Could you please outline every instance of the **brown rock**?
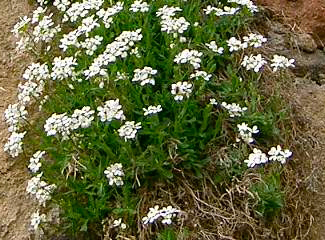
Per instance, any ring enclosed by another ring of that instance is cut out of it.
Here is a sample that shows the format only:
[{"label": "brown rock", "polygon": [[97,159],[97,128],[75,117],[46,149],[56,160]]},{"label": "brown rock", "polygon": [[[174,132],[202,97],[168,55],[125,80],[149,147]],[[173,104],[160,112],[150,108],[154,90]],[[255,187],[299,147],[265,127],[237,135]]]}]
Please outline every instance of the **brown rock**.
[{"label": "brown rock", "polygon": [[296,34],[292,39],[293,42],[296,43],[297,47],[301,50],[308,53],[312,53],[316,51],[317,47],[317,45],[314,40],[312,36],[310,34],[304,33],[299,33],[301,34]]}]

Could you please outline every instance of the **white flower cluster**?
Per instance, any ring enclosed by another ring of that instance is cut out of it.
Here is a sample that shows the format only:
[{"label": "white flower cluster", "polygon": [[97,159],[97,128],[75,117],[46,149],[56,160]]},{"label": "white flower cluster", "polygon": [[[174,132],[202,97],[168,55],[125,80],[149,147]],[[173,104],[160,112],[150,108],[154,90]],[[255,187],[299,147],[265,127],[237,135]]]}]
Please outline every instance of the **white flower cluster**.
[{"label": "white flower cluster", "polygon": [[42,165],[42,163],[40,161],[43,157],[45,155],[45,151],[38,151],[33,154],[33,155],[30,159],[30,165],[29,163],[28,167],[32,173],[34,173],[38,172],[40,168]]},{"label": "white flower cluster", "polygon": [[124,184],[122,177],[124,176],[123,167],[121,163],[117,163],[110,165],[104,172],[104,173],[109,182],[109,185],[112,186],[112,185],[121,186]]},{"label": "white flower cluster", "polygon": [[48,4],[48,0],[37,0],[38,3],[42,6]]},{"label": "white flower cluster", "polygon": [[267,63],[264,58],[263,58],[261,54],[259,54],[255,56],[251,54],[250,56],[245,56],[241,64],[242,66],[246,68],[246,70],[250,70],[253,69],[255,73],[256,72],[259,72],[262,67]]},{"label": "white flower cluster", "polygon": [[53,5],[54,6],[59,10],[63,12],[65,12],[67,10],[71,3],[70,0],[54,0]]},{"label": "white flower cluster", "polygon": [[254,148],[253,151],[254,152],[250,154],[248,159],[243,161],[248,164],[246,165],[250,168],[254,167],[256,165],[262,164],[268,162],[268,158],[265,153],[264,153],[260,150],[256,148]]},{"label": "white flower cluster", "polygon": [[127,228],[127,225],[124,223],[122,223],[122,218],[120,218],[115,220],[114,219],[112,226],[115,227],[119,227],[123,230]]},{"label": "white flower cluster", "polygon": [[296,61],[293,59],[289,59],[283,56],[275,55],[274,55],[272,60],[271,61],[271,67],[273,67],[273,72],[275,72],[279,69],[283,68],[294,67],[294,64],[292,64]]},{"label": "white flower cluster", "polygon": [[136,0],[131,6],[129,10],[133,12],[143,12],[141,13],[148,12],[149,10],[149,4],[146,2],[141,1],[143,0]]},{"label": "white flower cluster", "polygon": [[30,42],[31,41],[30,37],[21,37],[19,41],[16,42],[16,51],[20,52],[18,51],[24,52],[25,50],[29,50],[31,49]]},{"label": "white flower cluster", "polygon": [[19,133],[15,132],[13,132],[10,136],[7,142],[4,146],[4,151],[9,153],[12,157],[16,157],[23,151],[22,147],[23,143],[22,140],[24,137],[26,133],[26,132]]},{"label": "white flower cluster", "polygon": [[200,68],[201,60],[200,58],[202,57],[203,53],[196,50],[192,50],[186,49],[182,51],[182,52],[175,56],[174,61],[175,62],[178,64],[182,64],[189,63],[196,69]]},{"label": "white flower cluster", "polygon": [[32,21],[31,20],[29,17],[25,16],[24,17],[20,17],[20,21],[15,24],[11,32],[15,34],[16,37],[18,37],[20,33],[24,32],[25,28],[27,28],[28,24]]},{"label": "white flower cluster", "polygon": [[71,117],[73,121],[74,125],[73,124],[72,130],[75,130],[79,128],[86,128],[90,127],[91,124],[94,119],[94,115],[95,111],[93,110],[88,106],[85,106],[81,109],[75,109]]},{"label": "white flower cluster", "polygon": [[224,8],[219,8],[213,7],[210,5],[208,5],[207,8],[204,9],[204,12],[208,15],[212,13],[212,12],[216,12],[214,13],[217,17],[218,16],[233,15],[237,13],[240,9],[241,8],[235,8],[227,6],[222,7]]},{"label": "white flower cluster", "polygon": [[144,114],[144,116],[152,115],[158,113],[162,111],[162,109],[161,105],[157,105],[159,106],[150,106],[146,109],[147,108],[143,108]]},{"label": "white flower cluster", "polygon": [[277,147],[272,147],[268,153],[269,157],[269,160],[273,161],[277,161],[281,163],[282,164],[284,164],[288,158],[292,156],[292,152],[291,151],[287,149],[283,150],[282,149],[280,145],[277,145]]},{"label": "white flower cluster", "polygon": [[286,160],[292,156],[292,152],[291,151],[287,149],[283,150],[282,149],[280,145],[276,146],[278,147],[272,147],[268,153],[269,157],[268,159],[267,155],[260,150],[255,148],[254,147],[253,151],[254,152],[249,155],[249,159],[244,161],[247,165],[249,167],[253,167],[256,165],[262,164],[268,162],[269,160],[272,161],[277,161],[283,164],[287,161]]},{"label": "white flower cluster", "polygon": [[97,107],[98,115],[99,116],[101,121],[104,122],[110,122],[114,119],[121,120],[125,120],[125,117],[123,112],[122,107],[119,103],[119,99],[114,99],[116,100],[109,100],[105,102],[103,106],[101,106]]},{"label": "white flower cluster", "polygon": [[98,47],[101,43],[104,37],[96,35],[95,37],[90,38],[86,38],[85,41],[80,43],[80,46],[86,50],[86,54],[89,55],[93,55],[95,51],[96,51]]},{"label": "white flower cluster", "polygon": [[229,51],[232,52],[241,50],[247,48],[248,45],[247,42],[242,43],[241,40],[236,39],[238,38],[232,37],[228,40],[227,39],[227,44],[229,48]]},{"label": "white flower cluster", "polygon": [[34,42],[39,43],[37,42],[43,41],[47,43],[51,41],[57,33],[61,31],[60,25],[53,27],[54,23],[51,17],[52,17],[53,14],[52,14],[48,16],[44,16],[37,26],[36,25],[32,34],[34,35]]},{"label": "white flower cluster", "polygon": [[41,214],[40,216],[39,211],[38,209],[38,211],[32,214],[31,216],[31,220],[30,225],[32,229],[32,230],[36,231],[41,223],[47,222],[46,221],[46,216],[45,214]]},{"label": "white flower cluster", "polygon": [[65,13],[63,18],[63,22],[69,21],[72,22],[76,22],[79,18],[83,18],[92,10],[96,10],[98,11],[100,9],[104,2],[104,0],[85,0],[82,2],[77,2],[73,3]]},{"label": "white flower cluster", "polygon": [[221,55],[222,53],[223,55],[224,49],[223,47],[218,47],[215,41],[212,41],[209,43],[204,44],[212,51]]},{"label": "white flower cluster", "polygon": [[19,130],[19,129],[24,123],[27,119],[28,112],[26,110],[25,106],[19,103],[15,103],[17,104],[10,104],[6,110],[5,109],[4,115],[6,123],[9,125],[9,129],[8,127],[9,132],[13,132]]},{"label": "white flower cluster", "polygon": [[71,132],[72,120],[70,117],[68,117],[66,113],[60,114],[53,113],[48,119],[47,119],[45,123],[44,128],[47,134],[47,136],[53,136],[57,134],[61,134],[65,139],[69,136]]},{"label": "white flower cluster", "polygon": [[235,3],[239,5],[246,6],[251,13],[259,12],[258,11],[258,7],[250,0],[228,0],[229,3]]},{"label": "white flower cluster", "polygon": [[185,81],[183,82],[177,82],[176,84],[172,84],[171,94],[174,95],[175,95],[174,98],[176,101],[182,101],[184,98],[184,96],[189,97],[190,93],[192,93],[193,89],[193,85],[192,84]]},{"label": "white flower cluster", "polygon": [[231,37],[228,41],[227,39],[227,44],[229,48],[229,51],[232,52],[242,50],[250,46],[251,47],[258,48],[262,46],[262,44],[266,42],[267,40],[264,36],[257,34],[251,33],[247,36],[244,36],[243,38],[243,42],[240,40],[234,37]]},{"label": "white flower cluster", "polygon": [[77,64],[76,59],[72,57],[67,57],[62,59],[62,57],[60,56],[54,58],[53,66],[52,70],[51,77],[53,80],[62,80],[69,77],[73,77],[75,75],[74,71],[75,67]]},{"label": "white flower cluster", "polygon": [[121,126],[118,130],[119,136],[123,138],[124,138],[125,142],[126,141],[130,139],[135,139],[137,131],[142,128],[141,123],[142,122],[136,123],[133,121],[126,121],[124,125]]},{"label": "white flower cluster", "polygon": [[231,118],[232,117],[238,117],[242,115],[247,109],[247,107],[240,108],[242,107],[238,106],[240,105],[235,103],[229,104],[225,103],[227,102],[223,102],[221,103],[222,107],[223,107],[227,110]]},{"label": "white flower cluster", "polygon": [[21,84],[21,82],[18,86],[18,101],[23,105],[27,105],[31,102],[32,98],[30,97],[38,98],[41,96],[43,91],[44,87],[45,84],[43,80],[40,80],[38,84],[34,82],[30,81],[25,82],[27,83]]},{"label": "white flower cluster", "polygon": [[101,9],[96,13],[99,18],[102,19],[103,22],[106,28],[110,28],[111,25],[113,21],[113,16],[117,14],[123,10],[124,3],[122,2],[117,2],[116,4],[109,8],[108,7],[105,11],[103,8]]},{"label": "white flower cluster", "polygon": [[146,216],[142,218],[143,224],[151,224],[155,222],[159,219],[161,219],[161,223],[165,224],[169,224],[168,225],[172,223],[172,218],[176,216],[177,214],[181,212],[181,211],[176,209],[171,206],[164,207],[161,209],[160,210],[158,205],[154,206],[156,207],[150,208],[148,213],[147,216]]},{"label": "white flower cluster", "polygon": [[251,47],[257,48],[261,47],[263,43],[267,42],[267,40],[264,36],[257,34],[254,33],[250,33],[248,36],[244,36],[243,38],[244,42],[248,44],[248,46],[253,46]]},{"label": "white flower cluster", "polygon": [[54,184],[50,185],[46,182],[40,179],[42,178],[43,172],[42,172],[28,181],[28,184],[26,190],[28,193],[32,195],[38,200],[39,204],[45,206],[46,202],[51,199],[51,193],[56,189],[56,185]]},{"label": "white flower cluster", "polygon": [[34,80],[38,82],[42,80],[48,79],[50,76],[49,70],[47,64],[33,63],[32,64],[28,66],[23,75],[23,78],[28,81],[32,81]]},{"label": "white flower cluster", "polygon": [[46,6],[44,9],[42,6],[38,6],[40,7],[36,7],[38,8],[34,10],[33,13],[31,23],[33,24],[38,22],[45,13],[47,10]]},{"label": "white flower cluster", "polygon": [[141,29],[137,29],[136,31],[123,31],[115,40],[115,41],[107,45],[105,51],[96,58],[88,69],[83,72],[88,79],[97,75],[98,74],[105,76],[107,75],[107,69],[105,66],[116,61],[118,57],[126,58],[128,54],[127,52],[130,48],[134,46],[135,42],[140,41],[142,38]]},{"label": "white flower cluster", "polygon": [[135,69],[134,72],[134,76],[132,80],[132,82],[140,82],[140,85],[143,86],[147,84],[155,85],[155,81],[153,77],[153,75],[155,75],[157,74],[157,70],[151,68],[146,66],[142,69]]},{"label": "white flower cluster", "polygon": [[67,139],[71,132],[80,128],[88,128],[91,124],[94,119],[94,115],[93,117],[95,111],[90,108],[89,106],[86,106],[81,109],[75,109],[71,117],[67,116],[66,112],[62,114],[57,114],[55,113],[49,118],[46,121],[44,128],[47,134],[47,136],[52,136],[57,134],[61,134],[63,137],[63,139]]},{"label": "white flower cluster", "polygon": [[208,73],[204,71],[196,70],[194,74],[193,72],[190,76],[190,79],[194,78],[199,79],[197,78],[202,77],[205,81],[209,81],[211,79],[212,75],[213,74],[208,74]]},{"label": "white flower cluster", "polygon": [[255,134],[259,133],[259,130],[257,126],[253,126],[252,128],[248,127],[248,123],[247,125],[244,121],[243,123],[237,125],[237,126],[239,133],[239,138],[236,139],[237,141],[238,142],[242,140],[248,144],[253,143],[254,141],[253,134]]},{"label": "white flower cluster", "polygon": [[169,7],[166,5],[162,6],[164,7],[158,9],[156,13],[157,16],[161,18],[161,23],[160,21],[161,27],[161,31],[166,32],[169,34],[173,34],[174,39],[175,38],[179,35],[177,34],[182,34],[189,28],[190,24],[184,17],[177,18],[173,16],[177,15],[176,14],[176,12],[182,11],[182,9],[177,7]]}]

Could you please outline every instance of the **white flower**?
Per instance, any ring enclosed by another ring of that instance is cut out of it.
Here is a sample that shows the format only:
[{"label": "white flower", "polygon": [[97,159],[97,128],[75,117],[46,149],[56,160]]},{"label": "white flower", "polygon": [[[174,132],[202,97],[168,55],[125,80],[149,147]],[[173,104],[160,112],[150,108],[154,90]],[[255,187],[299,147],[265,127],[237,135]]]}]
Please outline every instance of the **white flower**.
[{"label": "white flower", "polygon": [[92,10],[100,10],[104,2],[104,0],[85,0],[82,2],[75,2],[69,7],[65,13],[63,18],[63,22],[69,21],[72,22],[76,22],[79,18],[83,18],[87,16],[88,13]]},{"label": "white flower", "polygon": [[38,151],[33,154],[33,155],[30,159],[30,165],[29,163],[28,167],[32,173],[36,173],[38,170],[39,172],[39,170],[42,165],[42,163],[40,161],[43,157],[45,153],[45,151]]},{"label": "white flower", "polygon": [[101,106],[97,107],[98,115],[99,116],[101,121],[104,122],[110,122],[114,119],[121,120],[125,120],[125,117],[123,112],[122,107],[119,103],[119,99],[114,99],[116,100],[109,100],[105,102],[103,106]]},{"label": "white flower", "polygon": [[103,22],[106,28],[110,28],[111,25],[113,21],[113,16],[117,14],[123,10],[123,7],[124,3],[122,2],[117,2],[116,4],[111,7],[106,9],[106,10],[102,8],[97,12],[96,13],[96,14]]},{"label": "white flower", "polygon": [[232,7],[224,6],[223,9],[219,8],[214,9],[215,11],[215,15],[217,16],[232,15],[236,14],[240,9],[241,8],[234,8]]},{"label": "white flower", "polygon": [[76,59],[72,57],[67,57],[62,59],[61,56],[54,58],[53,66],[51,76],[53,80],[59,79],[57,80],[62,80],[66,78],[71,77],[75,75],[74,70],[77,63]]},{"label": "white flower", "polygon": [[47,134],[47,136],[53,136],[57,134],[57,133],[61,134],[64,138],[66,138],[70,135],[71,131],[71,127],[73,123],[71,118],[67,116],[67,114],[66,113],[60,114],[53,113],[51,117],[46,120],[44,127],[45,131]]},{"label": "white flower", "polygon": [[141,13],[148,12],[149,10],[149,4],[146,2],[141,1],[143,0],[136,0],[131,6],[129,10],[133,12],[143,12]]},{"label": "white flower", "polygon": [[100,23],[99,25],[98,20],[95,15],[92,15],[88,17],[83,19],[82,22],[81,26],[79,26],[77,30],[79,35],[84,34],[88,37],[88,34],[95,28],[100,26]]},{"label": "white flower", "polygon": [[24,29],[28,24],[31,20],[31,19],[26,16],[22,17],[21,17],[19,22],[16,23],[11,32],[13,32],[16,36],[17,37],[19,36],[19,32],[20,34],[23,28]]},{"label": "white flower", "polygon": [[273,72],[276,72],[278,69],[282,68],[295,67],[293,63],[296,61],[294,59],[290,59],[290,60],[284,56],[274,55],[272,60],[271,61],[271,67],[273,67]]},{"label": "white flower", "polygon": [[[124,183],[122,179],[123,175],[124,177],[123,167],[121,163],[117,163],[110,165],[104,172],[104,173],[109,182],[110,187],[111,186],[114,185],[118,186],[122,186]],[[116,226],[119,226],[121,222],[122,221],[118,222],[118,221],[114,223],[119,225]]]},{"label": "white flower", "polygon": [[140,82],[140,85],[143,86],[147,84],[155,85],[155,81],[153,77],[152,76],[157,74],[157,70],[155,70],[150,67],[145,67],[142,69],[135,69],[134,72],[134,76],[132,80],[132,82]]},{"label": "white flower", "polygon": [[213,7],[210,5],[209,5],[204,9],[203,10],[205,13],[206,14],[208,15],[212,13],[212,12],[217,10],[217,8]]},{"label": "white flower", "polygon": [[253,13],[258,12],[258,9],[256,5],[250,0],[228,0],[229,3],[237,3],[239,5],[246,6],[252,14]]},{"label": "white flower", "polygon": [[38,8],[33,11],[33,14],[31,22],[32,24],[37,23],[40,19],[41,16],[44,15],[47,9],[46,7],[44,8],[40,6]]},{"label": "white flower", "polygon": [[186,49],[182,51],[182,52],[175,56],[174,61],[175,62],[178,64],[182,64],[189,63],[196,69],[200,68],[200,65],[201,61],[200,57],[202,57],[203,53],[196,51],[198,50],[192,50]]},{"label": "white flower", "polygon": [[199,79],[197,78],[202,77],[205,81],[209,81],[211,79],[212,75],[213,74],[208,74],[207,72],[203,71],[196,70],[195,73],[194,73],[190,75],[190,79],[194,78]]},{"label": "white flower", "polygon": [[158,113],[162,111],[162,109],[161,105],[157,105],[159,106],[150,106],[146,109],[147,108],[143,108],[144,112],[144,116],[150,115]]},{"label": "white flower", "polygon": [[29,180],[27,185],[26,190],[28,193],[32,195],[38,200],[39,204],[45,206],[46,202],[51,199],[51,194],[54,190],[56,187],[56,185],[54,184],[50,185],[46,182],[40,179],[42,178],[43,172],[41,172],[41,173]]},{"label": "white flower", "polygon": [[183,11],[182,10],[182,9],[178,7],[169,7],[166,5],[164,5],[161,9],[160,7],[156,13],[156,16],[162,18],[162,19],[175,16],[177,12]]},{"label": "white flower", "polygon": [[18,130],[20,126],[24,124],[24,123],[27,118],[28,113],[26,110],[25,106],[19,103],[15,103],[17,104],[10,104],[6,110],[5,109],[4,115],[6,123],[9,125],[9,129],[7,129],[11,132]]},{"label": "white flower", "polygon": [[7,142],[4,146],[4,151],[9,153],[12,157],[16,157],[22,152],[23,152],[22,146],[23,144],[22,140],[24,137],[26,133],[26,131],[21,133],[14,132],[11,134]]},{"label": "white flower", "polygon": [[30,50],[31,49],[30,42],[31,44],[31,40],[30,37],[21,37],[19,41],[16,42],[16,51],[22,51],[22,52],[26,50]]},{"label": "white flower", "polygon": [[254,142],[253,134],[255,134],[259,133],[258,127],[256,126],[251,127],[253,128],[248,127],[248,124],[247,124],[243,122],[243,123],[237,125],[237,126],[239,133],[239,137],[241,138],[236,140],[238,141],[239,143],[240,139],[244,141],[245,142],[249,144],[250,143]]},{"label": "white flower", "polygon": [[97,35],[94,37],[90,38],[86,38],[85,41],[80,43],[80,46],[86,50],[86,54],[89,55],[93,55],[95,51],[96,51],[98,47],[101,43],[103,39],[103,37]]},{"label": "white flower", "polygon": [[227,39],[227,44],[229,48],[229,51],[232,52],[240,50],[247,48],[247,46],[248,46],[246,42],[243,43],[239,40],[234,37],[231,37],[228,41]]},{"label": "white flower", "polygon": [[212,98],[210,100],[210,104],[213,105],[218,105],[218,101],[217,103],[216,99]]},{"label": "white flower", "polygon": [[244,107],[242,108],[237,104],[236,103],[228,104],[226,102],[222,102],[222,107],[224,107],[228,112],[230,116],[230,117],[234,117],[241,116],[247,109],[247,107]]},{"label": "white flower", "polygon": [[211,50],[216,53],[221,54],[219,55],[223,54],[224,48],[222,47],[218,47],[215,41],[212,41],[209,43],[204,44]]},{"label": "white flower", "polygon": [[243,38],[244,42],[246,42],[249,46],[253,46],[255,48],[261,47],[263,43],[265,43],[267,40],[264,36],[252,33],[251,32],[248,36],[244,36]]},{"label": "white flower", "polygon": [[174,99],[177,101],[182,101],[184,98],[184,96],[189,97],[190,93],[192,93],[193,89],[192,90],[193,85],[191,83],[185,82],[177,82],[176,84],[172,84],[172,88],[171,92],[174,96],[175,94]]},{"label": "white flower", "polygon": [[137,123],[136,123],[133,121],[126,121],[124,125],[119,128],[118,131],[120,137],[124,138],[125,142],[126,141],[129,139],[135,139],[137,131],[142,128],[141,126],[141,122]]},{"label": "white flower", "polygon": [[91,110],[90,106],[85,106],[81,109],[75,109],[71,117],[72,119],[73,125],[70,129],[75,130],[79,128],[86,128],[90,127],[91,124],[94,119],[94,115],[95,111],[93,110]]},{"label": "white flower", "polygon": [[56,0],[53,2],[53,6],[54,6],[59,10],[63,12],[65,12],[67,10],[71,3],[70,0]]},{"label": "white flower", "polygon": [[262,54],[257,54],[259,55],[253,56],[255,55],[245,56],[241,64],[242,66],[246,68],[246,70],[250,70],[253,69],[255,73],[256,72],[259,72],[262,67],[267,63],[261,55]]},{"label": "white flower", "polygon": [[166,32],[169,34],[173,34],[173,36],[175,39],[178,35],[183,33],[189,28],[190,24],[184,17],[177,18],[173,16],[175,16],[177,12],[182,11],[182,9],[178,7],[169,7],[166,5],[162,6],[164,7],[158,9],[156,13],[157,16],[161,18],[161,23],[160,21],[161,27],[161,31]]},{"label": "white flower", "polygon": [[99,75],[106,76],[107,74],[107,68],[105,68],[109,63],[113,63],[119,58],[126,58],[128,55],[128,51],[134,46],[135,42],[140,41],[142,38],[141,29],[137,29],[136,31],[125,31],[120,34],[114,41],[106,46],[106,50],[96,58],[88,69],[83,72],[87,79],[95,76],[99,74]]},{"label": "white flower", "polygon": [[158,205],[154,206],[156,207],[150,208],[148,213],[147,216],[146,216],[142,218],[143,224],[151,224],[155,222],[159,219],[161,219],[161,223],[165,224],[169,224],[168,225],[172,223],[172,218],[176,216],[177,214],[181,212],[181,211],[176,209],[171,206],[164,207],[161,209],[160,210]]},{"label": "white flower", "polygon": [[38,228],[39,224],[43,223],[41,222],[46,222],[46,215],[44,214],[40,215],[38,209],[38,211],[33,213],[31,217],[31,220],[30,225],[31,227],[35,232]]},{"label": "white flower", "polygon": [[256,165],[262,164],[268,162],[268,159],[265,153],[264,154],[261,150],[254,148],[253,151],[254,152],[250,154],[248,160],[243,161],[248,164],[246,165],[250,168],[254,167]]},{"label": "white flower", "polygon": [[57,33],[61,31],[61,30],[60,26],[53,27],[54,23],[52,19],[51,20],[52,15],[52,14],[48,16],[44,16],[41,21],[40,20],[38,24],[34,29],[34,30],[32,34],[34,35],[34,42],[39,43],[37,42],[43,41],[48,43],[48,42],[52,41],[52,40]]},{"label": "white flower", "polygon": [[283,164],[285,163],[288,158],[292,156],[292,152],[291,151],[287,149],[283,150],[282,149],[280,145],[277,145],[277,147],[272,147],[268,153],[268,155],[270,155],[269,159],[272,161],[277,161]]},{"label": "white flower", "polygon": [[45,80],[49,78],[50,77],[49,70],[47,64],[33,63],[32,64],[28,66],[23,75],[23,78],[28,81],[32,81],[34,80],[38,82],[42,80]]},{"label": "white flower", "polygon": [[23,105],[27,105],[28,104],[32,101],[31,97],[38,98],[40,97],[43,91],[44,87],[45,84],[43,80],[40,80],[39,83],[36,83],[31,81],[27,81],[26,83],[18,85],[18,98],[19,102]]}]

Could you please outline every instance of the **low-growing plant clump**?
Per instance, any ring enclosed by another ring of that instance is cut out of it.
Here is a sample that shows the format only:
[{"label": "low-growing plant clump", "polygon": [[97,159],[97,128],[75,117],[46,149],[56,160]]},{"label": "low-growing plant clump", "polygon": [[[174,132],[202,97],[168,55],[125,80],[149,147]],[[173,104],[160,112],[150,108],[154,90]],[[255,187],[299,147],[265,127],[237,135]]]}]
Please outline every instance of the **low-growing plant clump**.
[{"label": "low-growing plant clump", "polygon": [[155,0],[141,1],[85,0],[81,1],[61,0],[48,1],[38,0],[38,6],[30,17],[25,15],[14,27],[13,32],[18,38],[17,50],[33,52],[37,60],[28,67],[23,75],[23,83],[19,84],[17,102],[8,106],[5,115],[11,134],[3,149],[13,157],[21,155],[29,159],[27,164],[31,177],[26,190],[39,204],[39,210],[31,216],[31,228],[36,234],[62,236],[72,239],[221,239],[233,236],[242,239],[265,237],[258,226],[272,222],[279,214],[285,203],[281,174],[283,166],[292,155],[282,131],[287,124],[288,114],[278,95],[266,96],[261,90],[264,72],[278,72],[294,65],[294,60],[276,55],[270,57],[263,54],[260,49],[267,39],[256,32],[247,31],[258,9],[251,0],[200,1],[196,0]]}]

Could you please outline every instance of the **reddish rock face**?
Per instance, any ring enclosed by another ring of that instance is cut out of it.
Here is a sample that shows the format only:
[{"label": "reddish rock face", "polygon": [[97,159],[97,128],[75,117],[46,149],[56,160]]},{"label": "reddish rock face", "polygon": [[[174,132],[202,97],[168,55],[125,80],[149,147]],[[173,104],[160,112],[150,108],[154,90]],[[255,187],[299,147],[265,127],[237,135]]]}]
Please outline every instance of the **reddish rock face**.
[{"label": "reddish rock face", "polygon": [[303,32],[308,33],[312,35],[317,44],[318,48],[325,48],[325,1],[323,0],[265,0],[257,0],[258,4],[269,8],[276,13],[281,16],[283,16],[286,23],[291,25],[293,31],[298,32]]}]

